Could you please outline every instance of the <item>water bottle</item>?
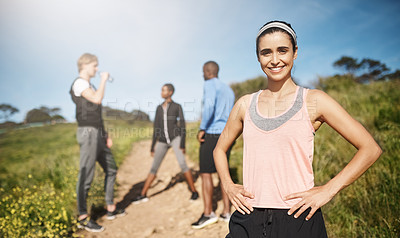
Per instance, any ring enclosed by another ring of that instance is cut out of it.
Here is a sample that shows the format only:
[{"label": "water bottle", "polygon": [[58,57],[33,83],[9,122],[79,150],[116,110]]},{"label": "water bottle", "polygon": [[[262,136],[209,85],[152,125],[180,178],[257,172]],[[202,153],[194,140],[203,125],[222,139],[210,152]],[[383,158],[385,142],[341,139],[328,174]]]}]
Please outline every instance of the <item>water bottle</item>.
[{"label": "water bottle", "polygon": [[[115,80],[113,79],[115,78],[111,77],[110,73],[107,80],[110,82],[113,82]],[[99,77],[101,77],[101,73],[103,72],[99,71],[98,72]]]}]

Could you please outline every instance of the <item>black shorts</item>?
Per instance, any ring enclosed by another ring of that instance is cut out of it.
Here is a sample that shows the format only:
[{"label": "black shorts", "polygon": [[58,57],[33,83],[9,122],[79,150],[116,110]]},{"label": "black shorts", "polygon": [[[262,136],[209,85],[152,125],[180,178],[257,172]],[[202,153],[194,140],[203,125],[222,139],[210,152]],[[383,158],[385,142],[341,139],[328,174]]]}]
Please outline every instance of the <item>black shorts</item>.
[{"label": "black shorts", "polygon": [[[213,152],[217,144],[220,134],[208,134],[206,133],[204,137],[204,142],[201,143],[200,148],[200,154],[199,158],[200,162],[200,173],[213,173],[217,172],[216,169],[214,161]],[[227,152],[227,157],[229,161],[229,159],[231,150],[233,145],[232,145]]]},{"label": "black shorts", "polygon": [[254,211],[250,214],[243,215],[236,210],[232,215],[229,224],[229,233],[225,238],[251,238],[255,237],[282,238],[290,238],[294,237],[299,238],[327,238],[327,234],[321,210],[319,208],[309,221],[304,220],[309,213],[310,208],[301,214],[299,218],[294,218],[294,212],[291,216],[287,215],[288,209],[254,208]]}]

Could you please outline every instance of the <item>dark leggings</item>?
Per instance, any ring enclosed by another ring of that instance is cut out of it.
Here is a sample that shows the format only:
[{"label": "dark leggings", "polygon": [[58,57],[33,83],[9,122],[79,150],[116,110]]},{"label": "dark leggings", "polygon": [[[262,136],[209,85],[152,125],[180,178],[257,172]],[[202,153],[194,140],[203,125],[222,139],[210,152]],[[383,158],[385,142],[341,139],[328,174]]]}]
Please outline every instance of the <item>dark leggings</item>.
[{"label": "dark leggings", "polygon": [[327,237],[324,221],[321,210],[319,208],[317,211],[309,221],[304,220],[310,211],[310,207],[297,218],[293,218],[295,213],[290,216],[287,213],[289,209],[278,209],[258,208],[254,208],[254,211],[250,214],[243,215],[237,211],[233,213],[229,223],[229,233],[225,238],[259,238],[263,237],[274,238],[287,238],[291,237],[300,238],[323,238]]}]

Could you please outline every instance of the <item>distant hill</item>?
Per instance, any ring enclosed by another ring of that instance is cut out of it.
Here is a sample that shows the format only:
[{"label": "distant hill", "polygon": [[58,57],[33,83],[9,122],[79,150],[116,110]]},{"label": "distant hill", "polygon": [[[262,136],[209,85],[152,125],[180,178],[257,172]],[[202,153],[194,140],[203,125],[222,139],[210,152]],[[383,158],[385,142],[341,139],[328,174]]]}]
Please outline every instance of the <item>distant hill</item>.
[{"label": "distant hill", "polygon": [[103,113],[103,116],[104,120],[114,120],[135,121],[150,121],[149,115],[139,110],[134,110],[131,112],[127,112],[125,111],[104,106],[102,109]]},{"label": "distant hill", "polygon": [[21,125],[21,123],[16,123],[12,121],[7,121],[3,123],[0,123],[0,129],[8,129],[13,128],[17,126]]}]

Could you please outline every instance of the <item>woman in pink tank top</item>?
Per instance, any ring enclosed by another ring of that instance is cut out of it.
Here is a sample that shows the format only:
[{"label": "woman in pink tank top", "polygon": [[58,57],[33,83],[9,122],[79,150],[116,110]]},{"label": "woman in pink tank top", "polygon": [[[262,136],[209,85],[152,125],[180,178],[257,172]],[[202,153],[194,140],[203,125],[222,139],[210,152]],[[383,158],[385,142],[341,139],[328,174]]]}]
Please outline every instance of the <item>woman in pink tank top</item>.
[{"label": "woman in pink tank top", "polygon": [[[278,21],[273,21],[263,25],[256,38],[256,54],[262,70],[268,78],[268,85],[266,89],[242,97],[236,103],[214,151],[215,164],[224,189],[236,210],[232,215],[229,225],[230,232],[226,237],[327,237],[325,226],[320,208],[331,200],[336,194],[359,178],[379,157],[382,152],[378,145],[366,129],[349,115],[336,101],[320,90],[310,90],[297,86],[292,79],[291,72],[294,61],[297,57],[297,43],[296,34],[289,23]],[[312,165],[313,158],[314,134],[324,122],[330,126],[358,149],[356,154],[342,171],[324,185],[315,187]],[[241,133],[243,136],[243,185],[234,184],[229,173],[226,152]]]}]

